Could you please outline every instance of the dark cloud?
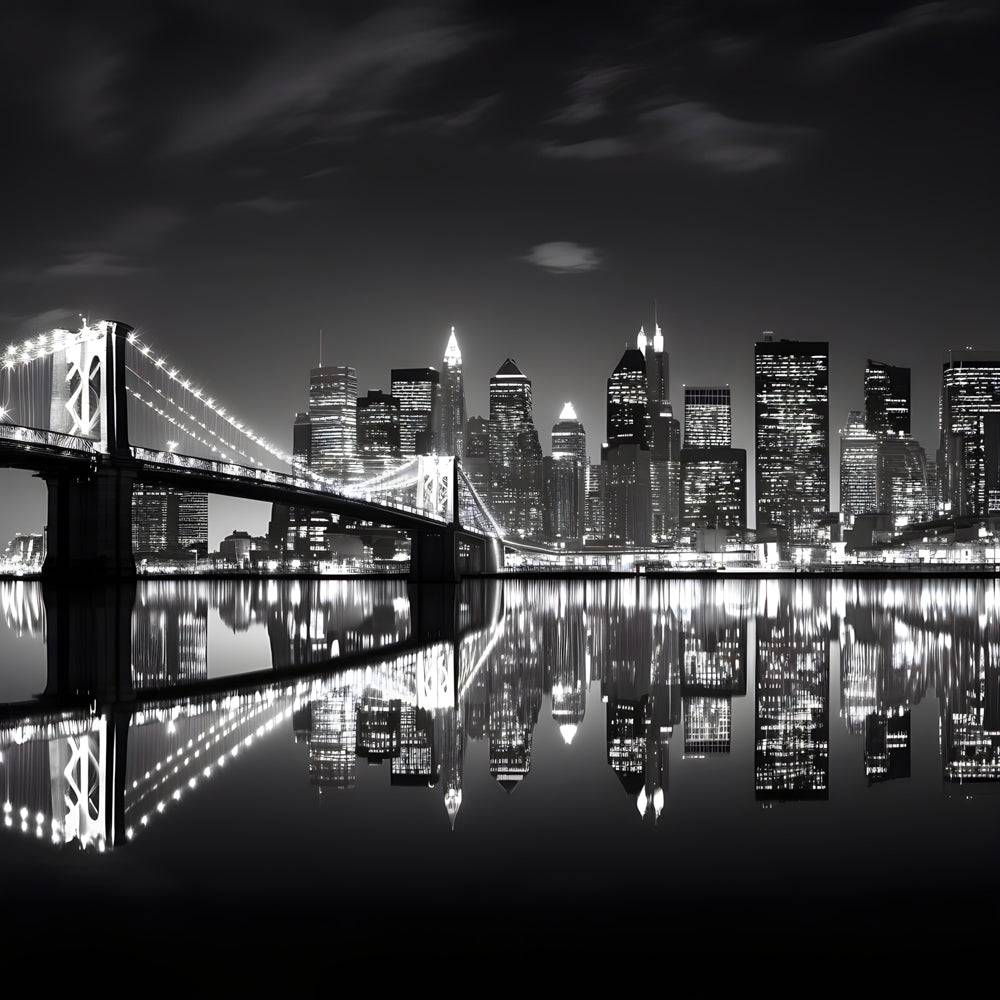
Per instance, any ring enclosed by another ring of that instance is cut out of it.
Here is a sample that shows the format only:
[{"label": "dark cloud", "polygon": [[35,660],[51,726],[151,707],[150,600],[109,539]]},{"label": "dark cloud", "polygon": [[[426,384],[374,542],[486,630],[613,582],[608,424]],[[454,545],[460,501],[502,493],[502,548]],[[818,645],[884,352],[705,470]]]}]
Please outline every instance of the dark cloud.
[{"label": "dark cloud", "polygon": [[549,119],[550,123],[560,125],[580,125],[602,117],[608,111],[608,99],[611,94],[629,75],[629,68],[623,65],[593,69],[580,76],[569,88],[569,103]]},{"label": "dark cloud", "polygon": [[652,146],[693,164],[731,173],[745,173],[782,165],[790,160],[805,142],[816,135],[817,131],[810,127],[743,120],[732,117],[703,102],[695,101],[681,101],[644,113],[641,120],[650,130],[649,136]]},{"label": "dark cloud", "polygon": [[432,8],[397,8],[378,13],[351,29],[331,31],[320,37],[291,37],[260,64],[251,67],[245,78],[228,92],[209,95],[181,112],[165,144],[165,151],[173,155],[209,152],[261,134],[286,135],[304,129],[335,132],[388,114],[394,98],[410,76],[445,61],[466,50],[476,35],[461,25],[444,21]]},{"label": "dark cloud", "polygon": [[997,15],[995,7],[973,2],[951,2],[947,0],[937,0],[908,7],[893,14],[878,26],[866,31],[820,45],[809,57],[821,66],[828,68],[840,68],[908,37],[929,34],[939,29],[957,26],[971,26],[995,19]]}]

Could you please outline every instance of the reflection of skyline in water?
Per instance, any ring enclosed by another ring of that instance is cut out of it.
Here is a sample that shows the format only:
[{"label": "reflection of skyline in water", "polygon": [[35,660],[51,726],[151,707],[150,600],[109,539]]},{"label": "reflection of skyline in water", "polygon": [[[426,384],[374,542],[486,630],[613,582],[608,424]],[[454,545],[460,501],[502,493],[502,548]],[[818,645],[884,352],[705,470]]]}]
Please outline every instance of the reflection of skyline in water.
[{"label": "reflection of skyline in water", "polygon": [[[457,590],[450,628],[418,630],[424,599],[398,580],[376,585],[345,581],[241,581],[140,583],[130,617],[128,697],[97,697],[97,711],[61,705],[51,665],[45,699],[9,712],[0,723],[5,825],[34,836],[102,845],[129,839],[275,730],[293,735],[307,757],[302,777],[323,794],[350,793],[362,767],[386,765],[388,785],[429,788],[455,827],[467,789],[464,773],[470,745],[484,745],[490,775],[510,794],[531,777],[544,705],[570,754],[580,727],[603,709],[606,765],[642,816],[657,818],[670,803],[670,775],[733,752],[742,733],[735,706],[752,697],[753,793],[758,801],[825,799],[830,795],[832,727],[839,726],[862,746],[865,778],[869,786],[910,777],[913,709],[930,693],[939,701],[941,774],[946,786],[1000,781],[1000,685],[997,638],[998,588],[978,581],[611,581],[478,584]],[[248,670],[272,670],[247,689],[198,688],[215,682],[208,632],[219,625],[235,634],[266,633],[271,662],[247,664]],[[0,586],[4,624],[14,634],[43,638],[53,629],[40,587],[19,582]],[[108,788],[111,773],[124,764],[122,788]],[[316,666],[317,674],[281,674]]]}]

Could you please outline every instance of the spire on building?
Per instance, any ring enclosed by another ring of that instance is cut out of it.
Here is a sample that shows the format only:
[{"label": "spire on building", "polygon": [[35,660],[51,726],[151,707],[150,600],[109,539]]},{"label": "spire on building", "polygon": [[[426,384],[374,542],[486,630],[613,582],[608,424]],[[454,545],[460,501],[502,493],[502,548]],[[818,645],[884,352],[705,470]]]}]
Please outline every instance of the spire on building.
[{"label": "spire on building", "polygon": [[574,421],[579,420],[572,402],[566,402],[563,407],[560,413],[559,418],[560,421]]},{"label": "spire on building", "polygon": [[449,365],[462,364],[462,355],[457,340],[454,325],[450,329],[450,335],[447,344],[444,356],[445,363]]},{"label": "spire on building", "polygon": [[647,348],[648,340],[643,327],[642,325],[637,336],[637,349],[644,354]]}]

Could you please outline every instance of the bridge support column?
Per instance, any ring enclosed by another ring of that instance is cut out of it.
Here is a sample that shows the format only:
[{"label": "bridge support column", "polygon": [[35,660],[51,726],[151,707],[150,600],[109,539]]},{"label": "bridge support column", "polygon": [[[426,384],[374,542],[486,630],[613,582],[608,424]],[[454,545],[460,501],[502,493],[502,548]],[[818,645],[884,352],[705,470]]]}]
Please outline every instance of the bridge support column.
[{"label": "bridge support column", "polygon": [[136,572],[132,544],[132,496],[135,474],[131,470],[119,468],[99,468],[87,475],[58,474],[44,476],[48,491],[48,515],[46,556],[43,568],[43,577],[81,582],[96,579],[133,578]]},{"label": "bridge support column", "polygon": [[423,529],[415,531],[411,534],[409,580],[417,582],[454,582],[460,579],[458,564],[457,539],[454,528],[443,526],[439,529]]}]

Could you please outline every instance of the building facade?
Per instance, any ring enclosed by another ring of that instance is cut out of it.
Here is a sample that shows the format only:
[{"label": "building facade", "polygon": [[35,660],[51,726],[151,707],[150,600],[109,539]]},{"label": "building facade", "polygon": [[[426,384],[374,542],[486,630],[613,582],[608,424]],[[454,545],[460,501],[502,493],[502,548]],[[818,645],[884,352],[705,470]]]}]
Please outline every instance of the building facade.
[{"label": "building facade", "polygon": [[817,521],[829,512],[829,343],[776,340],[768,333],[755,347],[755,471],[757,528],[784,526],[792,544],[813,544],[817,539]]},{"label": "building facade", "polygon": [[911,434],[911,377],[910,369],[868,359],[866,365],[864,381],[865,407],[865,423],[868,430],[874,433]]},{"label": "building facade", "polygon": [[400,443],[402,455],[407,456],[432,453],[436,451],[440,417],[440,376],[436,368],[400,368],[391,370],[391,395],[398,400],[400,407]]},{"label": "building facade", "polygon": [[732,424],[731,391],[729,386],[684,386],[684,448],[729,448],[732,443]]},{"label": "building facade", "polygon": [[860,411],[850,411],[846,424],[840,432],[840,512],[847,519],[863,514],[878,512],[878,474],[879,436],[869,429]]},{"label": "building facade", "polygon": [[356,453],[357,431],[357,372],[352,366],[332,365],[311,369],[309,390],[310,448],[310,467],[315,471],[340,479],[350,476]]}]

